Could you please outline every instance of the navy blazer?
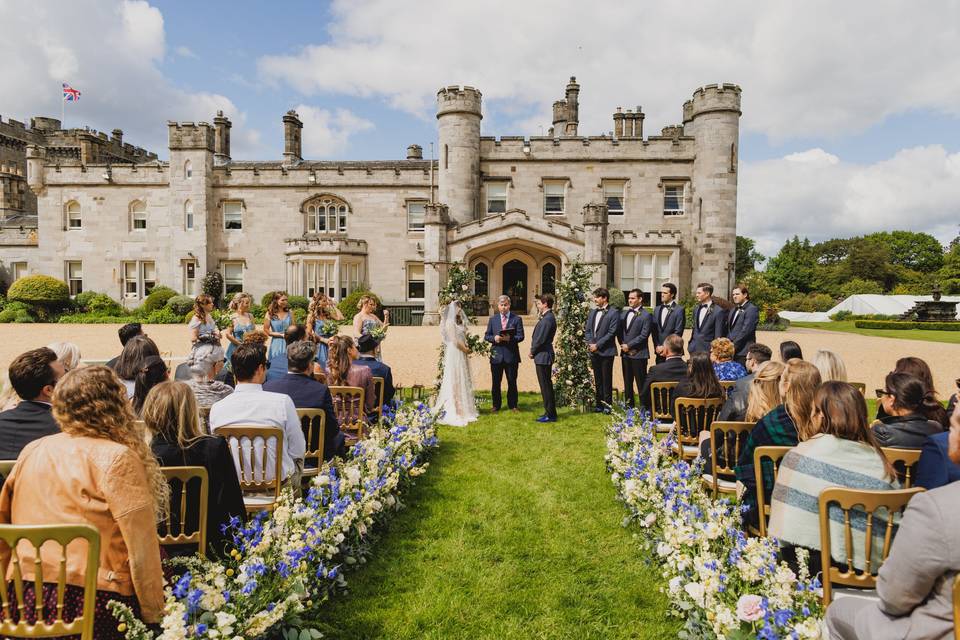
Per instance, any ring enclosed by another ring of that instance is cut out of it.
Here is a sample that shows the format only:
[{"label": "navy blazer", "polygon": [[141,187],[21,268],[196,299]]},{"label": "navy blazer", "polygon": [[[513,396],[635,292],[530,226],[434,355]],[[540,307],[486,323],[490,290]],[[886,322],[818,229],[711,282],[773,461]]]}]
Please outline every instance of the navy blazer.
[{"label": "navy blazer", "polygon": [[353,361],[353,364],[367,367],[371,370],[372,376],[384,378],[384,404],[389,404],[393,400],[395,393],[395,388],[393,384],[392,371],[390,367],[384,363],[376,360],[373,356],[366,357],[361,354],[361,357]]},{"label": "navy blazer", "polygon": [[534,363],[537,365],[552,365],[555,359],[555,355],[553,343],[557,328],[555,315],[552,311],[548,311],[540,318],[534,328],[530,350],[534,357]]},{"label": "navy blazer", "polygon": [[616,340],[620,323],[620,311],[608,305],[595,331],[596,316],[599,312],[599,308],[592,308],[585,325],[585,340],[587,344],[596,344],[598,348],[595,354],[601,357],[614,357],[617,351]]},{"label": "navy blazer", "polygon": [[620,356],[631,359],[649,359],[649,338],[652,328],[653,320],[652,315],[642,307],[638,307],[635,315],[628,328],[627,321],[631,312],[629,308],[622,313],[618,338],[620,345],[625,344],[629,346],[630,351],[626,353],[619,351]]},{"label": "navy blazer", "polygon": [[[325,414],[324,453],[324,459],[329,460],[340,451],[343,444],[344,437],[340,432],[329,389],[326,385],[305,374],[287,372],[283,377],[265,382],[262,386],[263,390],[288,395],[293,401],[296,408],[301,409],[323,409]],[[318,443],[307,443],[308,450],[315,448]]]},{"label": "navy blazer", "polygon": [[734,344],[737,356],[745,356],[750,345],[756,343],[756,328],[759,323],[759,308],[748,300],[743,306],[739,316],[734,323],[734,317],[737,310],[736,306],[728,312],[728,318],[729,330],[727,336]]},{"label": "navy blazer", "polygon": [[[692,334],[688,348],[689,353],[700,351],[710,352],[711,341],[719,337],[725,337],[727,333],[726,325],[727,311],[714,302],[710,306],[708,311],[704,310],[703,305],[699,305],[694,312]],[[706,314],[701,325],[699,321],[700,314]]]},{"label": "navy blazer", "polygon": [[0,460],[13,460],[17,459],[21,451],[27,444],[45,436],[60,433],[60,428],[53,416],[50,405],[40,402],[24,400],[15,407],[0,414]]},{"label": "navy blazer", "polygon": [[670,335],[678,335],[682,337],[685,329],[685,308],[674,302],[674,306],[667,313],[664,323],[661,325],[661,318],[664,305],[657,305],[653,314],[653,341],[655,347],[662,346],[666,338]]},{"label": "navy blazer", "polygon": [[948,456],[948,442],[949,432],[942,432],[928,437],[922,448],[915,476],[914,485],[930,490],[960,480],[960,466],[952,462]]},{"label": "navy blazer", "polygon": [[501,315],[497,313],[489,318],[484,340],[492,344],[490,360],[491,364],[519,364],[521,359],[518,344],[524,340],[523,324],[519,316],[509,313],[507,321],[507,328],[515,331],[513,338],[507,342],[495,343],[494,339],[501,331]]}]

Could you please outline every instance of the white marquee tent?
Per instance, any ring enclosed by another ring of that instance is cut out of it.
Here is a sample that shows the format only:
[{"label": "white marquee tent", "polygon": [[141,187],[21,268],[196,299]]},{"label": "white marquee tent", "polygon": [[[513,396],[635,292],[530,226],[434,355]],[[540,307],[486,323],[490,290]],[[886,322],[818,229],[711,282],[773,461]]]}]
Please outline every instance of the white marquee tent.
[{"label": "white marquee tent", "polygon": [[[848,310],[856,315],[899,315],[909,310],[919,300],[932,300],[932,296],[858,294],[847,298],[827,312],[800,312],[782,311],[779,316],[791,321],[814,322],[830,322],[830,316],[840,311]],[[960,296],[942,296],[941,301],[960,302]],[[956,316],[960,320],[960,311]]]}]

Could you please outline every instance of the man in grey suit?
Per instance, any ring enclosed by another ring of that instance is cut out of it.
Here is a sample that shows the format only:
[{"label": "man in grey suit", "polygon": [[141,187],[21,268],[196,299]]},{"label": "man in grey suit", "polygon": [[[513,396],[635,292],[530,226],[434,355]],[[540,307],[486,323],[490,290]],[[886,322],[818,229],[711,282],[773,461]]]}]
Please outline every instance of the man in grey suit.
[{"label": "man in grey suit", "polygon": [[645,381],[649,356],[649,336],[651,332],[652,316],[641,306],[642,300],[642,292],[638,289],[631,289],[628,294],[628,307],[621,316],[619,337],[621,362],[624,382],[624,400],[631,407],[635,407],[634,394],[634,384],[638,392],[642,391]]},{"label": "man in grey suit", "polygon": [[613,364],[617,349],[615,339],[619,329],[620,316],[618,311],[609,307],[609,291],[604,288],[597,288],[593,293],[596,306],[589,314],[585,327],[585,339],[588,346],[595,383],[595,405],[594,412],[609,412],[612,405],[612,390]]},{"label": "man in grey suit", "polygon": [[555,358],[553,343],[557,328],[556,319],[552,311],[555,300],[552,294],[543,294],[537,298],[536,303],[540,318],[534,328],[529,355],[534,362],[544,407],[544,414],[537,418],[538,423],[556,422],[557,418],[551,368]]},{"label": "man in grey suit", "polygon": [[[960,512],[955,506],[960,502],[960,481],[913,496],[902,518],[888,558],[879,569],[876,592],[880,600],[867,600],[859,598],[841,598],[833,601],[827,612],[827,623],[831,638],[838,640],[948,639],[953,637],[952,591],[954,578],[960,569]],[[951,415],[948,454],[953,463],[960,463],[960,408]]]},{"label": "man in grey suit", "polygon": [[756,341],[756,328],[759,322],[759,309],[749,299],[749,290],[745,285],[740,284],[731,292],[735,306],[729,313],[729,328],[727,336],[734,344],[736,361],[745,365],[748,347]]},{"label": "man in grey suit", "polygon": [[688,349],[691,354],[698,351],[709,352],[713,340],[718,337],[727,336],[726,321],[727,312],[713,301],[712,297],[714,289],[710,283],[699,283],[696,289],[696,297],[699,304],[694,311],[692,333]]},{"label": "man in grey suit", "polygon": [[660,304],[656,306],[653,315],[653,341],[657,364],[662,363],[668,355],[665,349],[664,344],[669,335],[683,336],[686,320],[684,307],[677,304],[676,300],[677,294],[677,288],[674,283],[663,283],[660,294]]}]

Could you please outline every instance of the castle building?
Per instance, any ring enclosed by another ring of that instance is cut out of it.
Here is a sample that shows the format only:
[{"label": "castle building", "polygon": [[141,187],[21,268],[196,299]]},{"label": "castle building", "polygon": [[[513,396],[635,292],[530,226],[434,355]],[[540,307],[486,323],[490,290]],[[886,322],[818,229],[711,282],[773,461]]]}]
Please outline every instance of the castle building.
[{"label": "castle building", "polygon": [[[553,126],[545,137],[481,136],[482,94],[472,87],[446,87],[437,92],[438,160],[424,160],[421,146],[408,146],[405,159],[381,161],[310,161],[302,158],[302,123],[293,110],[283,116],[284,150],[280,161],[240,161],[230,158],[230,120],[219,113],[211,123],[169,122],[169,161],[163,161],[103,134],[53,131],[60,123],[39,119],[18,138],[25,154],[27,187],[16,187],[17,215],[26,220],[35,197],[36,230],[7,227],[0,231],[0,274],[8,281],[31,272],[66,279],[74,293],[93,289],[134,305],[157,283],[194,295],[205,272],[220,271],[227,295],[243,290],[258,296],[277,289],[308,296],[319,290],[338,300],[362,285],[379,294],[387,305],[424,305],[424,323],[437,321],[437,295],[451,263],[461,261],[477,272],[476,293],[494,304],[499,294],[509,294],[518,313],[531,309],[535,293],[551,292],[569,260],[578,256],[596,268],[595,284],[656,293],[663,282],[674,281],[685,294],[702,281],[713,282],[718,295],[730,295],[734,268],[740,87],[728,84],[702,86],[682,108],[682,124],[666,127],[657,135],[644,137],[642,110],[615,110],[611,135],[579,136],[579,84],[571,77],[563,99],[553,104]],[[13,159],[14,171],[10,184],[23,184],[21,164]]]}]

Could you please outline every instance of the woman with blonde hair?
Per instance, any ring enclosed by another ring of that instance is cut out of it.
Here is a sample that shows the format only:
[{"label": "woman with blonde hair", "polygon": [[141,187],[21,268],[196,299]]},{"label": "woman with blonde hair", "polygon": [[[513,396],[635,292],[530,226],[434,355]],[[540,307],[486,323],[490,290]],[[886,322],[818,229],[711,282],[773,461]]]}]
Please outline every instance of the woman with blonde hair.
[{"label": "woman with blonde hair", "polygon": [[267,356],[268,362],[281,355],[286,355],[286,343],[284,339],[285,332],[292,322],[292,313],[289,307],[287,292],[275,291],[272,295],[264,316],[263,330],[270,338],[269,348]]},{"label": "woman with blonde hair", "polygon": [[212,296],[201,294],[195,297],[194,304],[193,313],[188,325],[188,329],[190,330],[191,344],[196,343],[200,336],[207,335],[213,335],[218,341],[220,338],[220,333],[212,314],[214,303]]},{"label": "woman with blonde hair", "polygon": [[[160,383],[149,392],[143,408],[142,417],[151,438],[151,449],[161,466],[201,466],[207,470],[208,477],[207,552],[224,558],[232,537],[221,530],[221,526],[228,524],[233,517],[245,522],[245,508],[237,474],[229,447],[223,438],[206,434],[201,431],[196,400],[189,386],[182,382],[173,381]],[[188,525],[196,524],[198,517],[197,509],[187,510],[186,519]],[[173,512],[171,516],[171,529],[179,530],[179,513]],[[198,504],[197,500],[188,500],[188,506]],[[195,548],[186,551],[195,552]]]},{"label": "woman with blonde hair", "polygon": [[[345,386],[358,387],[364,389],[364,402],[363,413],[368,416],[374,413],[377,407],[377,398],[370,368],[352,363],[360,356],[352,338],[348,336],[339,335],[331,337],[327,374],[327,385],[332,386]],[[336,396],[333,403],[337,403]]]},{"label": "woman with blonde hair", "polygon": [[329,321],[343,321],[343,315],[337,306],[323,292],[318,290],[310,300],[306,322],[306,331],[307,339],[317,343],[317,350],[315,361],[325,370],[327,365],[329,342],[332,335],[325,335],[324,324]]},{"label": "woman with blonde hair", "polygon": [[847,372],[843,361],[838,354],[832,351],[822,349],[817,351],[812,360],[812,364],[820,371],[822,382],[832,381],[847,382]]},{"label": "woman with blonde hair", "polygon": [[[100,365],[72,370],[59,381],[52,397],[53,413],[63,432],[36,440],[23,449],[16,465],[0,491],[0,523],[18,525],[88,524],[99,531],[100,541],[94,636],[99,640],[124,637],[105,605],[112,599],[127,605],[147,623],[159,623],[164,611],[164,582],[156,524],[168,518],[170,490],[158,463],[147,444],[145,431],[135,420],[123,386],[111,370]],[[82,612],[86,557],[85,545],[44,545],[39,553],[44,577],[58,576],[61,556],[65,554],[67,588],[63,612],[64,618],[70,621]],[[24,581],[25,616],[31,623],[35,621],[35,602],[38,595],[50,604],[56,603],[56,583],[43,583],[43,594],[35,594],[34,582],[35,550],[31,544],[21,543],[17,549]],[[56,607],[47,608],[51,616]]]},{"label": "woman with blonde hair", "polygon": [[81,353],[79,348],[76,344],[69,342],[55,342],[46,346],[56,353],[58,359],[63,365],[66,373],[80,366],[81,362]]},{"label": "woman with blonde hair", "polygon": [[[372,294],[362,295],[358,303],[359,312],[353,317],[353,327],[355,335],[359,338],[360,336],[371,333],[373,329],[381,327],[388,327],[390,323],[389,318],[389,311],[385,309],[383,313],[384,318],[382,322],[374,313],[379,305],[378,299]],[[375,353],[376,360],[382,361],[379,343]]]},{"label": "woman with blonde hair", "polygon": [[712,340],[710,348],[710,358],[713,364],[714,371],[717,377],[721,381],[732,381],[737,380],[747,375],[748,373],[742,364],[734,361],[735,349],[734,343],[730,339],[723,337]]},{"label": "woman with blonde hair", "polygon": [[230,324],[225,330],[224,334],[229,343],[225,355],[226,367],[230,369],[230,358],[235,348],[241,344],[246,333],[255,329],[254,318],[249,312],[253,299],[250,294],[243,292],[237,292],[229,303],[230,317]]}]

